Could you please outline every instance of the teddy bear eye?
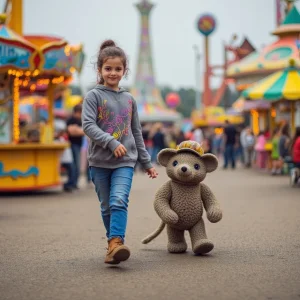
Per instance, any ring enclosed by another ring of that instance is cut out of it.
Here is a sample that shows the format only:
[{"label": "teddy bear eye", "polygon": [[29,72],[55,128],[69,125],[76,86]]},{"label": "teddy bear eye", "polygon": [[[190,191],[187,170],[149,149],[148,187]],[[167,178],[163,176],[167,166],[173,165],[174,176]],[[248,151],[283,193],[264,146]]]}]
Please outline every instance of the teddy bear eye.
[{"label": "teddy bear eye", "polygon": [[198,170],[200,169],[200,165],[199,164],[195,164],[194,167],[197,171]]},{"label": "teddy bear eye", "polygon": [[173,165],[174,167],[178,165],[178,161],[175,160],[173,163]]}]

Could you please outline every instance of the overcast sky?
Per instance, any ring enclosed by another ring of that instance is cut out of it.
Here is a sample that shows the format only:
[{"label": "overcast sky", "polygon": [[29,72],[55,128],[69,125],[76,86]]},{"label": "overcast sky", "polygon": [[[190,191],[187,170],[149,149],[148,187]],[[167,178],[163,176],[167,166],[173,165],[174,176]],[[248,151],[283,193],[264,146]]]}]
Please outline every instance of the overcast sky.
[{"label": "overcast sky", "polygon": [[[157,81],[159,85],[168,85],[174,88],[195,86],[195,76],[193,44],[198,44],[202,52],[203,44],[203,39],[196,29],[195,22],[200,14],[208,12],[212,13],[217,19],[217,30],[212,34],[210,43],[211,55],[210,59],[212,64],[221,64],[223,57],[221,41],[229,41],[232,34],[235,33],[241,38],[246,35],[258,49],[276,39],[270,33],[275,27],[275,0],[157,0],[153,1],[156,5],[150,18],[153,50],[154,66]],[[81,77],[83,84],[90,85],[94,83],[96,79],[94,64],[99,46],[104,39],[113,38],[129,55],[131,72],[128,80],[123,83],[127,85],[133,84],[138,50],[140,21],[138,11],[134,6],[139,0],[53,0],[24,0],[24,32],[30,34],[46,34],[64,37],[71,43],[83,42],[86,55],[85,65]],[[1,9],[5,0],[0,0]],[[213,85],[217,84],[219,80],[215,79]]]}]

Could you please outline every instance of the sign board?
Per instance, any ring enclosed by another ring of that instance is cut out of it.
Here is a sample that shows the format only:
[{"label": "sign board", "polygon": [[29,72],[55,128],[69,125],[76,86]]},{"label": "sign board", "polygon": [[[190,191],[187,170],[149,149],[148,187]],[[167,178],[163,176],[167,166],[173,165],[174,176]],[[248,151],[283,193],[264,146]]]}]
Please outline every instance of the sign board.
[{"label": "sign board", "polygon": [[48,71],[53,70],[70,73],[71,61],[71,57],[66,55],[65,52],[64,47],[57,49],[52,49],[44,53],[45,61],[43,68],[44,70]]},{"label": "sign board", "polygon": [[215,30],[216,26],[216,19],[210,14],[204,14],[198,19],[197,24],[197,28],[199,32],[205,36],[209,36]]},{"label": "sign board", "polygon": [[21,69],[29,69],[30,65],[29,64],[29,59],[32,53],[28,50],[14,45],[10,45],[1,41],[0,42],[0,68],[9,67],[13,67]]}]

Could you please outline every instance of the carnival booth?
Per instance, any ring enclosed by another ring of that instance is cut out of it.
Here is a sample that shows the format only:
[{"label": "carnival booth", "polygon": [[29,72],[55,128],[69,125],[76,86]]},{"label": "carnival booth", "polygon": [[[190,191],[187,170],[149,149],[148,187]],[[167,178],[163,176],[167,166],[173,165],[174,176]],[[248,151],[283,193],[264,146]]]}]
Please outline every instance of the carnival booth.
[{"label": "carnival booth", "polygon": [[244,123],[244,119],[242,114],[236,110],[232,110],[228,111],[221,107],[205,107],[203,110],[199,111],[194,111],[191,116],[192,122],[195,127],[220,127],[224,126],[226,120],[235,125],[239,125]]},{"label": "carnival booth", "polygon": [[295,61],[291,59],[289,67],[288,67],[282,71],[277,72],[265,78],[243,92],[245,98],[254,100],[261,99],[270,102],[271,108],[271,129],[275,127],[273,126],[282,122],[290,122],[292,131],[294,131],[296,125],[300,125],[300,111],[299,107],[300,95],[300,69],[296,66]]},{"label": "carnival booth", "polygon": [[[284,70],[288,66],[290,59],[294,60],[294,68],[300,67],[299,52],[299,45],[298,40],[300,32],[300,15],[295,5],[289,12],[283,22],[272,34],[279,38],[271,44],[264,47],[261,51],[253,53],[236,63],[231,64],[228,68],[226,74],[227,78],[234,79],[237,90],[241,92],[250,88],[259,81],[276,72]],[[254,124],[253,131],[259,132],[258,126],[254,125],[260,122],[260,130],[267,129],[262,125],[270,123],[268,127],[274,127],[273,121],[280,116],[287,115],[286,112],[287,107],[283,107],[281,102],[281,111],[276,111],[272,104],[269,109],[261,108],[262,103],[257,102],[251,110],[251,123]],[[265,101],[263,93],[260,93],[259,101]],[[282,85],[282,81],[277,83]]]},{"label": "carnival booth", "polygon": [[[73,73],[81,68],[83,60],[82,47],[72,47],[65,40],[46,36],[23,36],[16,33],[6,26],[6,16],[1,14],[0,35],[0,191],[13,191],[36,190],[53,186],[60,185],[60,154],[69,145],[54,142],[54,96],[56,87],[61,84],[66,84],[72,77]],[[35,122],[30,122],[33,116],[22,110],[30,101],[37,106],[47,108],[47,118],[37,118]],[[45,92],[41,99],[34,97],[35,93],[43,85]],[[22,99],[22,95],[24,91],[33,97]]]},{"label": "carnival booth", "polygon": [[250,120],[250,125],[252,129],[254,134],[258,136],[259,132],[267,130],[270,126],[269,113],[271,108],[271,104],[267,101],[263,100],[259,100],[255,101],[247,100],[243,97],[240,97],[240,98],[236,100],[237,101],[233,103],[232,107],[238,111],[239,111],[244,114],[245,118],[245,119]]}]

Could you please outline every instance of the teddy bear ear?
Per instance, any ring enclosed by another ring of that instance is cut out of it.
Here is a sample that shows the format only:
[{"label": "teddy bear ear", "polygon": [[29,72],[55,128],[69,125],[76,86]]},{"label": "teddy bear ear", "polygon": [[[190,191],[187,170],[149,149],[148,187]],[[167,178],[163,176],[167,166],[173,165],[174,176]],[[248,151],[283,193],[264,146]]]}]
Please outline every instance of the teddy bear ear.
[{"label": "teddy bear ear", "polygon": [[213,171],[217,169],[218,165],[218,160],[216,156],[212,154],[205,154],[201,156],[205,164],[207,173],[213,172]]},{"label": "teddy bear ear", "polygon": [[176,150],[167,148],[160,151],[157,156],[157,161],[158,159],[159,164],[165,167],[166,167],[169,161],[177,152]]}]

